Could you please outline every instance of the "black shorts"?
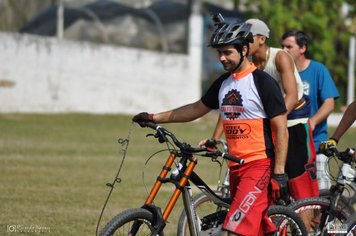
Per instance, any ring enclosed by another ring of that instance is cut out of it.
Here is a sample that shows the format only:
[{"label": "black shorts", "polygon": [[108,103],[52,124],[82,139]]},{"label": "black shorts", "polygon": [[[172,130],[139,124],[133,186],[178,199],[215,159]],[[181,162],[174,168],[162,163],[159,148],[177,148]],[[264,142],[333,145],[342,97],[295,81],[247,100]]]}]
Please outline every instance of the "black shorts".
[{"label": "black shorts", "polygon": [[301,123],[294,126],[288,128],[289,135],[288,150],[286,168],[286,172],[290,180],[291,179],[297,177],[301,175],[305,172],[305,168],[306,164],[312,161],[315,161],[315,155],[312,154],[315,152],[312,136],[310,135],[308,123],[302,124]]}]

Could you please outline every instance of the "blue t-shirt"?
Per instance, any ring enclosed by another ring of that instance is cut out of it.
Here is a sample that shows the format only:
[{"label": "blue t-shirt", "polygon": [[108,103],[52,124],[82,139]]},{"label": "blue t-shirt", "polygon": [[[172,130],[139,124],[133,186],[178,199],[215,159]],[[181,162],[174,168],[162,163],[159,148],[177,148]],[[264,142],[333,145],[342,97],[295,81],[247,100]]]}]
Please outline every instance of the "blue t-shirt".
[{"label": "blue t-shirt", "polygon": [[[304,88],[304,94],[308,95],[310,99],[311,105],[311,116],[313,116],[318,110],[324,101],[328,98],[338,98],[339,94],[334,82],[329,72],[325,66],[321,63],[311,60],[309,66],[304,70],[299,73],[303,82]],[[320,142],[328,140],[327,123],[326,119],[319,124],[314,128],[313,134],[314,142],[316,150],[318,150]]]}]

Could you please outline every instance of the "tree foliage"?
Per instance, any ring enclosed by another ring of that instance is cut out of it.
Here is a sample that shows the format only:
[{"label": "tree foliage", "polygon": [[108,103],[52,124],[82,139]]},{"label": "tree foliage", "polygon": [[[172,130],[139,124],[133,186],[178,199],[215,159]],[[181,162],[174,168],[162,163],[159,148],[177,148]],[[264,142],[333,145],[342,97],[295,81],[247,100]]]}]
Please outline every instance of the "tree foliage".
[{"label": "tree foliage", "polygon": [[[262,19],[266,22],[271,30],[270,46],[280,47],[280,38],[284,32],[290,29],[304,30],[310,38],[310,43],[309,47],[310,51],[309,57],[325,64],[328,68],[337,86],[342,97],[338,102],[339,105],[344,104],[346,95],[347,85],[347,77],[349,50],[349,41],[352,34],[356,34],[355,26],[356,20],[356,5],[355,0],[312,0],[260,0],[238,1],[234,0],[234,6],[239,6],[240,9],[246,9],[246,13],[249,17]],[[348,14],[344,14],[345,3],[348,3]]]}]

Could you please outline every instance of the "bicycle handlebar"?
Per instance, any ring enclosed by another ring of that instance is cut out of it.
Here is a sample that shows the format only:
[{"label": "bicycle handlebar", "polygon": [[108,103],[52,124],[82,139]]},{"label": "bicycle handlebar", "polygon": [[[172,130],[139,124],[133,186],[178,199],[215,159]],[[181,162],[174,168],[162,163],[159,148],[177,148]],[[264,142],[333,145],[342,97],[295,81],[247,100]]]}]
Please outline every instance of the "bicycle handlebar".
[{"label": "bicycle handlebar", "polygon": [[351,149],[353,148],[348,148],[344,151],[340,152],[337,148],[333,149],[333,154],[329,156],[335,156],[340,160],[346,163],[347,163],[351,164],[353,161],[353,155],[355,151],[355,150]]},{"label": "bicycle handlebar", "polygon": [[223,152],[221,156],[224,158],[234,162],[236,162],[242,165],[243,163],[244,165],[244,160],[236,157],[227,153]]},{"label": "bicycle handlebar", "polygon": [[221,150],[205,147],[199,147],[195,148],[188,144],[180,142],[175,136],[173,133],[162,127],[154,123],[150,122],[147,123],[145,123],[145,126],[155,130],[157,131],[156,135],[154,135],[154,137],[159,139],[159,142],[164,143],[162,142],[167,142],[167,137],[165,136],[169,136],[177,147],[182,151],[193,153],[197,153],[205,151],[206,151],[210,152],[205,154],[207,156],[215,157],[216,156],[220,156],[225,159],[238,163],[242,165],[244,162],[244,160],[229,154],[225,151],[227,151],[227,147],[225,143],[221,141],[218,141],[218,143],[222,144],[224,147],[224,152],[219,151]]}]

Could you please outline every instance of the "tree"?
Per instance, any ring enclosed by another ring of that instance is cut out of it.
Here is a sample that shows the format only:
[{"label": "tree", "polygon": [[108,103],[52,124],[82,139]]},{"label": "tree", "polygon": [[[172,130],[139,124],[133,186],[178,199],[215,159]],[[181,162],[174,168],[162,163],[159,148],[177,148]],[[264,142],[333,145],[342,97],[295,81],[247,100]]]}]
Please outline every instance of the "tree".
[{"label": "tree", "polygon": [[[356,23],[355,16],[356,8],[354,0],[344,1],[340,0],[256,0],[242,1],[234,0],[234,6],[238,6],[242,9],[246,9],[246,13],[249,17],[262,19],[267,23],[271,30],[270,41],[271,46],[280,47],[280,37],[286,30],[293,29],[299,29],[305,31],[311,39],[310,46],[309,44],[311,58],[322,62],[327,66],[335,81],[340,93],[341,97],[337,102],[338,107],[345,103],[347,80],[348,52],[349,40],[352,34],[355,34],[355,30],[351,27],[347,27],[346,20]],[[347,1],[349,11],[347,15],[343,14],[343,10]]]}]

